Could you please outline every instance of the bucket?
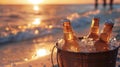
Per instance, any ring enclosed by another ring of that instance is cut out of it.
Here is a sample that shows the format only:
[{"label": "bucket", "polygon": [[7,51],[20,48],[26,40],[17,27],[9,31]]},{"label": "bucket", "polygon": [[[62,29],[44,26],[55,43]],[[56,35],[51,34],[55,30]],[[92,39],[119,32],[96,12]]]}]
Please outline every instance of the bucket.
[{"label": "bucket", "polygon": [[81,52],[83,53],[79,52],[72,52],[66,51],[59,49],[56,45],[57,49],[57,54],[58,66],[61,67],[115,67],[116,65],[116,60],[119,47],[115,49],[103,52],[85,53]]}]

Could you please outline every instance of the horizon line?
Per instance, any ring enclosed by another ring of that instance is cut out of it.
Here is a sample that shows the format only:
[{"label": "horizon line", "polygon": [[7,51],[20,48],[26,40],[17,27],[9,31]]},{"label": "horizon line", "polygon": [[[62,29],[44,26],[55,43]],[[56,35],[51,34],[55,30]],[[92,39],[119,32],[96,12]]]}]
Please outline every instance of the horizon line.
[{"label": "horizon line", "polygon": [[[55,4],[49,4],[45,3],[47,4],[0,4],[1,5],[85,5],[89,4],[90,5],[94,5],[94,3],[65,3],[61,4],[63,3]],[[120,5],[120,3],[115,3],[113,4]],[[103,3],[98,3],[101,5]]]}]

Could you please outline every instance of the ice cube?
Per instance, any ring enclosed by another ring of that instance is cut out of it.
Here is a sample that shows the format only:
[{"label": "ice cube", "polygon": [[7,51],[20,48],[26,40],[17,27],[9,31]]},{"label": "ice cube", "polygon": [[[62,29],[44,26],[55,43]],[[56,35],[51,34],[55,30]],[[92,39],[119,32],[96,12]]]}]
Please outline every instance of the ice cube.
[{"label": "ice cube", "polygon": [[79,43],[80,44],[81,52],[95,52],[94,42],[93,39],[84,37]]},{"label": "ice cube", "polygon": [[62,49],[63,46],[65,42],[64,39],[59,39],[58,42],[58,46],[57,44],[58,48]]},{"label": "ice cube", "polygon": [[117,40],[115,37],[111,39],[109,45],[110,43],[110,48],[111,50],[116,48],[120,46],[120,42],[118,41]]}]

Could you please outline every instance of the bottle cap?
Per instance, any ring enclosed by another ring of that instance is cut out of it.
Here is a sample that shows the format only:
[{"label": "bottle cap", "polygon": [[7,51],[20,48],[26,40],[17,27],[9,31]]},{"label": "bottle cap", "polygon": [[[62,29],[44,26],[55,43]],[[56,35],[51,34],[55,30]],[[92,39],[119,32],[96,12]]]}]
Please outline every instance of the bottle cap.
[{"label": "bottle cap", "polygon": [[96,16],[92,17],[95,18],[100,19],[100,16]]},{"label": "bottle cap", "polygon": [[70,22],[70,20],[68,19],[63,19],[62,22]]},{"label": "bottle cap", "polygon": [[105,25],[106,24],[114,25],[114,23],[112,19],[109,19],[105,21]]}]

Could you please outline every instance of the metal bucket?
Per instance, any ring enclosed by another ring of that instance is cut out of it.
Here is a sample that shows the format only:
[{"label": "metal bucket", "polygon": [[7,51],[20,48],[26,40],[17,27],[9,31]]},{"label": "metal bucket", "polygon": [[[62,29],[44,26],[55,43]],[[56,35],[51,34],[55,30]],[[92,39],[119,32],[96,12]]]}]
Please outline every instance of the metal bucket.
[{"label": "metal bucket", "polygon": [[88,53],[84,53],[78,52],[80,53],[71,52],[62,50],[57,47],[57,52],[58,66],[61,67],[115,67],[116,65],[116,60],[119,47],[113,50],[102,52]]}]

